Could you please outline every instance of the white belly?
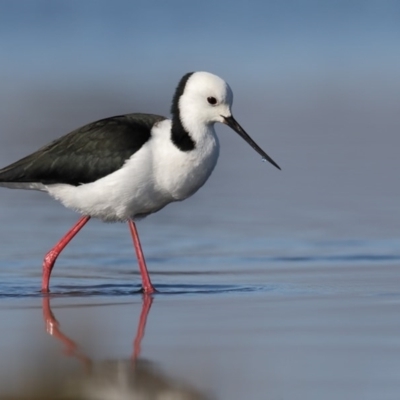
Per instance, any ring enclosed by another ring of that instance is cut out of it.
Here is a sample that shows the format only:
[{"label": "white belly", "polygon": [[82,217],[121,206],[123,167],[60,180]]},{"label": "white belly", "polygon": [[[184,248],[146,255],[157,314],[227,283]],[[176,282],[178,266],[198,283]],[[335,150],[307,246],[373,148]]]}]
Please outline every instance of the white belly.
[{"label": "white belly", "polygon": [[99,218],[105,221],[124,221],[131,218],[140,218],[157,211],[174,201],[182,200],[192,195],[203,185],[210,175],[216,164],[219,152],[218,141],[213,131],[203,142],[198,144],[194,150],[187,152],[182,152],[172,144],[164,125],[163,129],[155,130],[150,140],[124,164],[121,169],[107,176],[92,183],[74,186],[64,184],[48,185],[46,189],[50,195],[62,202],[64,206],[86,215]]}]

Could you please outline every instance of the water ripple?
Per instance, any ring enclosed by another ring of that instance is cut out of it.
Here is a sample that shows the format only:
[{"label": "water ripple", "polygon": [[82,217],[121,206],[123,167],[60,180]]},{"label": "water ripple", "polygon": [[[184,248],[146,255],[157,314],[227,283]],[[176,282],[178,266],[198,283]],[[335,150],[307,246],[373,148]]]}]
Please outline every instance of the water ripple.
[{"label": "water ripple", "polygon": [[[102,284],[95,285],[54,285],[49,295],[53,297],[78,297],[101,296],[123,296],[142,295],[141,285]],[[255,292],[262,291],[273,290],[272,287],[268,288],[263,286],[247,285],[242,285],[190,284],[160,284],[156,286],[158,291],[153,296],[166,295],[215,294]],[[16,298],[39,297],[48,296],[46,294],[41,293],[38,287],[24,286],[0,285],[0,298]]]}]

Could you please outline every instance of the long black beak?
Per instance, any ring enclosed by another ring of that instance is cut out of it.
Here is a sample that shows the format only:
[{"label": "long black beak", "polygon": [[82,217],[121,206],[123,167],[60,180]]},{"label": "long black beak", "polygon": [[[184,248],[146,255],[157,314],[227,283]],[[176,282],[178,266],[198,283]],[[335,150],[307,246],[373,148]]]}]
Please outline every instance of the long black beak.
[{"label": "long black beak", "polygon": [[225,124],[229,126],[230,127],[242,137],[247,143],[263,157],[263,160],[267,160],[268,161],[273,165],[280,170],[281,170],[277,163],[275,163],[273,159],[266,154],[253,140],[244,130],[239,124],[232,116],[228,117],[221,116],[225,119]]}]

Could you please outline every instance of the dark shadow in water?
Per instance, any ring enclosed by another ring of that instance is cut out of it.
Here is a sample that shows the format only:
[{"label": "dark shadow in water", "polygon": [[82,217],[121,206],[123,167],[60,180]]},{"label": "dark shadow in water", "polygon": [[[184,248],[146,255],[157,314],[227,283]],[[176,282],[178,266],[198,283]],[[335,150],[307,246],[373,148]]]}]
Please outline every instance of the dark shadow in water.
[{"label": "dark shadow in water", "polygon": [[[94,296],[98,295],[107,296],[121,296],[138,294],[142,294],[142,290],[140,285],[105,284],[99,284],[101,285],[81,286],[76,286],[62,285],[54,286],[52,290],[52,295],[83,296]],[[258,286],[228,285],[202,284],[203,285],[189,284],[160,284],[156,286],[157,291],[153,296],[180,294],[210,294],[219,293],[242,292],[251,292],[259,290],[264,288]]]},{"label": "dark shadow in water", "polygon": [[62,343],[64,355],[74,358],[79,361],[80,368],[73,377],[65,375],[57,387],[57,396],[67,394],[68,398],[76,399],[93,398],[108,398],[106,393],[112,394],[112,398],[138,398],[145,399],[166,398],[188,400],[201,400],[210,399],[210,397],[176,378],[172,379],[158,368],[156,363],[141,359],[141,347],[148,317],[153,301],[153,297],[149,295],[143,295],[142,307],[135,337],[133,341],[133,348],[129,357],[125,359],[102,361],[96,361],[87,356],[75,341],[64,333],[51,308],[51,296],[44,296],[42,303],[44,320],[47,333]]},{"label": "dark shadow in water", "polygon": [[[252,285],[226,285],[204,284],[194,285],[196,284],[161,284],[156,285],[157,291],[154,296],[169,295],[211,294],[235,293],[252,292],[274,290],[273,286],[269,287]],[[138,295],[142,294],[141,285],[107,284],[101,284],[97,285],[58,285],[52,286],[50,296],[70,296],[84,297],[99,296],[119,296]],[[48,296],[41,293],[38,289],[27,286],[9,286],[4,284],[0,286],[0,298],[14,298],[37,297]]]},{"label": "dark shadow in water", "polygon": [[328,263],[360,263],[364,262],[369,263],[394,262],[400,261],[400,256],[395,254],[348,254],[344,255],[336,255],[322,256],[312,255],[308,256],[272,257],[265,256],[259,257],[256,256],[252,257],[240,257],[235,260],[245,264],[256,264],[261,263],[278,264],[283,263],[287,264],[298,263],[318,263],[324,265]]}]

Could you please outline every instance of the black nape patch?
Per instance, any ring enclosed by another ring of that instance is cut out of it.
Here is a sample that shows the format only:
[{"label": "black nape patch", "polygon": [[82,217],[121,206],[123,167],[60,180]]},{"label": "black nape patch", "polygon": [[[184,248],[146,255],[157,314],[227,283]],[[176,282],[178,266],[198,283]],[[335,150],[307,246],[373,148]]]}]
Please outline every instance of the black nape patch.
[{"label": "black nape patch", "polygon": [[194,73],[195,72],[189,72],[182,77],[177,87],[172,101],[171,110],[171,114],[174,115],[179,113],[179,100],[184,91],[186,85],[188,80]]},{"label": "black nape patch", "polygon": [[177,146],[180,150],[185,152],[193,150],[195,147],[195,143],[189,134],[185,129],[182,124],[180,116],[179,103],[180,98],[183,93],[188,80],[193,74],[193,71],[184,75],[181,79],[176,89],[172,102],[171,108],[172,120],[171,139],[175,146]]}]

